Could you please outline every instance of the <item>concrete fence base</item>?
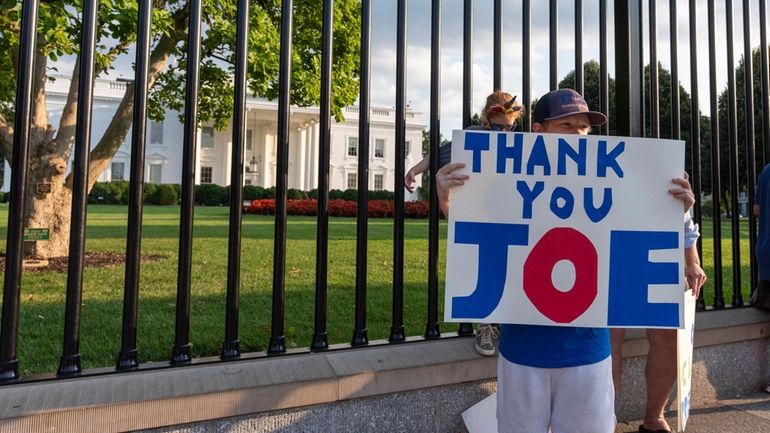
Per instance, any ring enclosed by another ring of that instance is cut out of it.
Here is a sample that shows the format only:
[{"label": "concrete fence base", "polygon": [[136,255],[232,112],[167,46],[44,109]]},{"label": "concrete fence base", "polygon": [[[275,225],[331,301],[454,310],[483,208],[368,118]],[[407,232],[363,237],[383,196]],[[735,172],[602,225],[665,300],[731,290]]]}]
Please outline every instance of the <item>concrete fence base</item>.
[{"label": "concrete fence base", "polygon": [[[156,432],[401,432],[465,432],[460,413],[495,390],[495,359],[476,355],[471,338],[455,338],[430,342],[412,342],[399,345],[305,355],[273,357],[159,370],[13,385],[0,388],[0,432],[110,432],[157,429]],[[699,313],[696,326],[692,403],[695,407],[717,400],[745,395],[763,388],[768,375],[768,336],[770,332],[770,315],[751,309]],[[644,356],[648,347],[641,331],[628,331],[623,349],[624,367],[622,390],[618,394],[616,408],[619,420],[641,418],[644,406]]]}]

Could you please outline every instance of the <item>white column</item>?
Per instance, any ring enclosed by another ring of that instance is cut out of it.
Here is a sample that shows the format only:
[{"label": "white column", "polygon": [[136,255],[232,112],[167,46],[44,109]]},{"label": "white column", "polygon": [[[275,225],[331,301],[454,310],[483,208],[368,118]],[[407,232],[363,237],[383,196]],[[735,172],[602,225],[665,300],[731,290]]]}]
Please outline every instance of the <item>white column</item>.
[{"label": "white column", "polygon": [[312,132],[311,138],[310,164],[308,184],[308,189],[313,189],[317,188],[318,180],[318,172],[319,155],[318,155],[320,135],[320,126],[319,122],[315,122],[312,126],[311,130]]},{"label": "white column", "polygon": [[268,174],[272,165],[273,157],[272,150],[273,152],[273,144],[274,136],[269,133],[269,127],[263,128],[264,134],[263,149],[260,165],[260,173],[261,185],[265,188],[272,186],[274,182],[269,180]]},{"label": "white column", "polygon": [[201,168],[200,159],[201,161],[201,151],[202,129],[198,128],[196,133],[197,137],[196,144],[196,149],[195,156],[196,154],[195,169],[195,179],[194,184],[200,184]]},{"label": "white column", "polygon": [[0,191],[6,192],[10,191],[11,175],[11,168],[7,161],[8,160],[3,159],[2,163],[4,166],[4,175],[2,184],[0,187]]},{"label": "white column", "polygon": [[298,150],[296,167],[296,174],[297,184],[296,188],[305,191],[307,190],[305,182],[305,176],[308,141],[308,130],[307,126],[303,126],[299,131]]},{"label": "white column", "polygon": [[[225,175],[223,182],[224,186],[230,185],[231,181],[231,177],[232,165],[231,166],[233,152],[233,148],[234,144],[232,140],[232,133],[229,138],[225,143],[225,155],[223,163],[224,164],[223,171]],[[231,127],[231,133],[232,131],[232,125]]]}]

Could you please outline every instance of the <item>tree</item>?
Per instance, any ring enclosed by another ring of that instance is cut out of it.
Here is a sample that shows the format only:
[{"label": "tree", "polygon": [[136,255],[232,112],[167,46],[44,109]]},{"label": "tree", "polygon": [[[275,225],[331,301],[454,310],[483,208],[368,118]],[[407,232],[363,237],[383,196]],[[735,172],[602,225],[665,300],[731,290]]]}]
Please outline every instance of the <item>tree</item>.
[{"label": "tree", "polygon": [[[24,221],[25,227],[50,227],[51,241],[25,246],[25,254],[42,258],[66,255],[69,238],[72,179],[66,173],[75,135],[81,18],[78,11],[83,1],[76,0],[42,1],[39,9],[37,50],[35,58],[28,183]],[[199,112],[200,122],[211,121],[219,128],[225,127],[232,115],[234,52],[236,29],[236,2],[204,0]],[[149,114],[153,120],[162,120],[166,109],[182,110],[184,97],[184,78],[189,7],[188,0],[153,0],[153,35],[150,59],[149,83],[151,87]],[[253,95],[274,99],[278,93],[277,79],[280,47],[280,0],[251,0],[248,66],[248,87]],[[294,4],[292,91],[290,96],[293,104],[306,107],[320,100],[320,50],[322,9],[319,2],[302,1]],[[360,32],[360,3],[355,0],[337,0],[335,4],[334,18],[333,105],[336,117],[341,119],[341,107],[355,102],[358,87]],[[0,1],[0,70],[6,79],[0,81],[0,146],[9,162],[12,158],[15,79],[18,65],[21,0]],[[115,59],[127,51],[136,39],[137,0],[100,0],[95,72],[97,76],[110,70]],[[131,125],[133,106],[133,85],[129,85],[106,132],[91,150],[88,183],[89,190],[108,165],[123,141]],[[72,55],[76,58],[69,94],[58,126],[50,125],[46,108],[45,85],[50,69],[49,63],[65,55]],[[35,185],[48,184],[51,192],[38,192]]]},{"label": "tree", "polygon": [[[594,59],[584,63],[584,90],[583,95],[590,108],[599,112],[600,106],[600,85],[601,71],[599,63]],[[608,76],[608,100],[610,120],[608,131],[608,135],[615,135],[615,130],[612,119],[612,114],[615,113],[615,80]],[[575,74],[573,69],[559,82],[558,88],[575,88]],[[533,101],[533,111],[535,102],[537,101]]]},{"label": "tree", "polygon": [[[762,126],[761,79],[761,64],[759,48],[752,51],[752,74],[753,84],[752,89],[754,101],[753,107],[747,107],[746,102],[744,85],[745,81],[745,56],[740,58],[735,70],[736,120],[738,168],[737,174],[739,191],[745,191],[748,183],[748,159],[749,153],[748,138],[752,137],[754,141],[755,168],[757,175],[761,172],[768,155],[764,155],[764,144],[766,140],[763,136]],[[722,206],[729,211],[730,203],[730,151],[729,104],[728,89],[724,88],[720,93],[718,98],[719,106],[718,116],[719,128],[719,156],[720,184],[723,196],[729,199],[722,199]],[[704,165],[707,161],[710,189],[711,155],[711,142],[710,137],[704,144]],[[754,117],[754,129],[751,135],[747,135],[746,126],[746,115],[747,109],[752,109]]]}]

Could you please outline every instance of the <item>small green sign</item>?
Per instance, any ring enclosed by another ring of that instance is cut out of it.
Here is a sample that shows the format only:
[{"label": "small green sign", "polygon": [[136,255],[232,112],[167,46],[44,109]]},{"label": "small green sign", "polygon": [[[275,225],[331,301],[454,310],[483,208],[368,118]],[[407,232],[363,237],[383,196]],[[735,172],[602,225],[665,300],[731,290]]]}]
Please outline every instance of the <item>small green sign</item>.
[{"label": "small green sign", "polygon": [[50,238],[50,228],[24,228],[23,239],[25,241],[48,241]]}]

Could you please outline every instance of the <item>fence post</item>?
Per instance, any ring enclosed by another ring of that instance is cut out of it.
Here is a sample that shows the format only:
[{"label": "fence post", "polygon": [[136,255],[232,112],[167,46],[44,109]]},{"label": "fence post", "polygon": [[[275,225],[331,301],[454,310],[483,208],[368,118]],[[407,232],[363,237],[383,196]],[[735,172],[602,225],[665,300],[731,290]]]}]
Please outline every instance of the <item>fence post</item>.
[{"label": "fence post", "polygon": [[641,102],[643,100],[641,68],[642,58],[641,54],[642,32],[641,14],[635,0],[615,0],[614,8],[615,14],[615,47],[616,69],[616,130],[618,135],[642,137],[643,133],[642,123],[640,120],[644,115]]}]

